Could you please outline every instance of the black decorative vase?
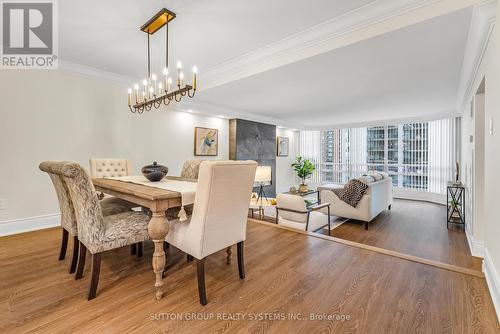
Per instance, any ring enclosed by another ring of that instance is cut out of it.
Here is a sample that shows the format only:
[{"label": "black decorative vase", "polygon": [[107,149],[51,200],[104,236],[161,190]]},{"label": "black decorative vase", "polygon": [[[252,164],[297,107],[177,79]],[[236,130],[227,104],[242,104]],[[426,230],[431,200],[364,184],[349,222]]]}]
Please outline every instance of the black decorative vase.
[{"label": "black decorative vase", "polygon": [[145,178],[146,177],[149,181],[153,182],[157,182],[161,180],[166,176],[168,172],[168,168],[166,166],[158,165],[157,162],[153,162],[153,164],[142,167],[141,171]]}]

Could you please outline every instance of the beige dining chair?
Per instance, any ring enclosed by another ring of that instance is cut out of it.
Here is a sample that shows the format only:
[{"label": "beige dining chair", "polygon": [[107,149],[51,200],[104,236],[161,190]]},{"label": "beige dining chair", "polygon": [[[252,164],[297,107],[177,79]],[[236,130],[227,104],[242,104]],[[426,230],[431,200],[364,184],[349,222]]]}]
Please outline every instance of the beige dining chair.
[{"label": "beige dining chair", "polygon": [[90,174],[92,178],[99,178],[114,177],[127,176],[131,174],[131,165],[130,161],[126,159],[106,158],[90,158]]},{"label": "beige dining chair", "polygon": [[[77,224],[73,204],[71,200],[68,188],[61,175],[64,162],[49,161],[45,161],[39,164],[39,169],[48,174],[53,184],[58,199],[61,215],[62,237],[61,246],[59,254],[59,261],[65,259],[69,236],[73,236],[73,253],[69,271],[70,273],[74,273],[76,269],[79,245]],[[103,215],[106,216],[117,213],[130,211],[130,207],[119,202],[109,199],[105,199],[99,202]]]},{"label": "beige dining chair", "polygon": [[75,211],[77,225],[79,245],[79,253],[76,277],[80,278],[83,272],[87,249],[92,255],[92,276],[88,293],[88,300],[95,298],[99,279],[101,260],[101,254],[105,251],[142,242],[149,239],[148,230],[149,216],[143,212],[129,211],[107,216],[103,215],[100,203],[90,178],[86,172],[79,164],[68,162],[62,166],[62,175],[67,185]]},{"label": "beige dining chair", "polygon": [[233,245],[237,244],[237,252],[239,275],[241,279],[245,278],[244,259],[244,242],[246,238],[246,230],[247,216],[257,164],[255,161],[203,161],[200,166],[197,191],[192,215],[188,222],[176,220],[170,221],[170,229],[166,238],[166,242],[197,259],[197,268],[199,299],[202,306],[207,304],[205,288],[205,258],[210,255]]},{"label": "beige dining chair", "polygon": [[[276,210],[276,221],[279,225],[304,231],[316,231],[323,227],[328,226],[328,235],[330,235],[330,204],[326,203],[310,207],[307,207],[304,199],[300,196],[288,194],[278,194],[276,198],[277,203]],[[327,208],[327,215],[317,210]]]}]

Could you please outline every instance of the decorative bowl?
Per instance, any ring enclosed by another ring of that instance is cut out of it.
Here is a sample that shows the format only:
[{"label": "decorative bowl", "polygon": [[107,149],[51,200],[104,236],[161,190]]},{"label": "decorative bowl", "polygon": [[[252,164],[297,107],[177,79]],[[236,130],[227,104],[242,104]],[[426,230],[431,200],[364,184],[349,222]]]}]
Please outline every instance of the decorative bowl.
[{"label": "decorative bowl", "polygon": [[166,176],[168,172],[168,168],[166,166],[158,165],[157,162],[153,162],[153,164],[142,167],[141,171],[145,178],[146,177],[149,181],[153,182],[157,182],[161,180]]}]

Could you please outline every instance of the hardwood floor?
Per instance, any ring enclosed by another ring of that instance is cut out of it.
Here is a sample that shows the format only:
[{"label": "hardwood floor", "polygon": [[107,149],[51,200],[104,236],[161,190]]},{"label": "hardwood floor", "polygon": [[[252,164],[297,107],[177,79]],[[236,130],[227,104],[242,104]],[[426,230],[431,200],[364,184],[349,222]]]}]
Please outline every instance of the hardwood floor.
[{"label": "hardwood floor", "polygon": [[[480,271],[482,266],[482,259],[472,256],[462,227],[451,225],[448,231],[446,227],[446,206],[425,202],[406,200],[395,200],[391,210],[384,211],[369,224],[369,230],[364,230],[364,222],[351,220],[332,230],[332,236],[338,238],[395,251],[424,258]],[[323,229],[320,233],[327,235],[327,231]]]},{"label": "hardwood floor", "polygon": [[[117,333],[122,332],[188,333],[395,333],[499,333],[500,329],[484,279],[433,267],[249,221],[247,239],[245,243],[246,279],[240,280],[236,261],[227,266],[225,250],[207,258],[205,266],[208,304],[202,307],[198,301],[195,262],[187,263],[185,255],[170,246],[168,259],[169,267],[165,281],[165,297],[159,301],[154,300],[152,292],[154,279],[151,269],[152,242],[144,243],[144,256],[140,258],[129,255],[129,248],[124,248],[104,253],[102,260],[101,277],[96,299],[87,302],[86,291],[90,277],[89,266],[85,268],[83,279],[76,281],[67,271],[70,259],[57,261],[60,239],[60,229],[53,229],[0,238],[0,333],[43,332]],[[311,314],[324,319],[312,320],[290,320],[292,316],[308,319]]]}]

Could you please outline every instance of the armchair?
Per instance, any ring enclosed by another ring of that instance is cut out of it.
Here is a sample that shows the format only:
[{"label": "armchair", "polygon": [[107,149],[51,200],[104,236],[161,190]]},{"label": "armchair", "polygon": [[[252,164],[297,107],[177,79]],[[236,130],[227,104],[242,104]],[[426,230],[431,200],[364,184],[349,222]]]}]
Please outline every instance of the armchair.
[{"label": "armchair", "polygon": [[[330,204],[328,203],[321,204],[310,207],[306,207],[306,204],[303,198],[299,196],[287,194],[278,194],[276,200],[277,200],[276,213],[276,221],[279,225],[295,229],[306,231],[315,231],[327,225],[328,225],[328,235],[331,235],[330,228]],[[326,215],[318,210],[327,208],[327,213]]]}]

